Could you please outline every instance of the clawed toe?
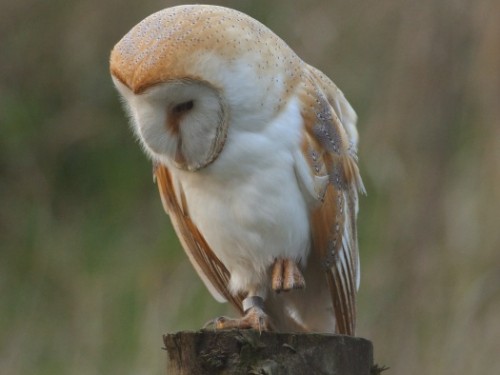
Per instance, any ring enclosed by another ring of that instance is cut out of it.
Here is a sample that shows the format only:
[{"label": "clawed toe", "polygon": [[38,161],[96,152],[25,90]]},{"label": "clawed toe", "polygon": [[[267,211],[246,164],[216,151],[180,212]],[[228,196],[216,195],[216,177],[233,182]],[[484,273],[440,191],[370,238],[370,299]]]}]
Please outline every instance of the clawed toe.
[{"label": "clawed toe", "polygon": [[221,327],[224,323],[226,321],[232,319],[222,316],[215,318],[210,320],[203,325],[202,329],[206,330],[208,329],[212,329],[216,330],[218,329],[222,329]]},{"label": "clawed toe", "polygon": [[272,325],[270,319],[266,313],[261,309],[257,307],[251,307],[247,312],[244,317],[237,319],[233,319],[222,316],[214,319],[206,323],[203,328],[207,329],[213,326],[213,329],[217,330],[232,329],[254,329],[260,332],[265,331],[269,331],[273,330]]},{"label": "clawed toe", "polygon": [[275,292],[288,291],[295,289],[303,289],[305,286],[305,280],[302,274],[297,265],[293,260],[289,259],[278,258],[273,265],[272,274],[272,288]]}]

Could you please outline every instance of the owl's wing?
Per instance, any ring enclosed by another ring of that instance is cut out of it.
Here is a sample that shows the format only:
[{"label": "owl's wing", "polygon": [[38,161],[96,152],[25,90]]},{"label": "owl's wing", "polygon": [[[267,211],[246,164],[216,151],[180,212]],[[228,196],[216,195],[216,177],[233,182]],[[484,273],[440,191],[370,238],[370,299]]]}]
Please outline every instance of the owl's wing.
[{"label": "owl's wing", "polygon": [[[304,166],[297,168],[299,177],[308,195],[314,197],[311,204],[311,216],[312,250],[322,263],[332,300],[336,323],[336,332],[343,334],[354,335],[356,316],[356,294],[359,283],[359,260],[356,227],[356,219],[358,208],[358,191],[364,191],[362,182],[357,165],[356,149],[357,145],[356,114],[339,89],[324,75],[313,67],[307,66],[304,85],[300,97],[302,104],[302,114],[304,121],[304,135],[301,153],[307,172],[303,172]],[[312,183],[303,183],[307,178],[300,178],[301,173],[306,173]]]},{"label": "owl's wing", "polygon": [[189,216],[184,198],[183,192],[179,192],[180,198],[178,199],[176,195],[169,170],[165,166],[157,164],[154,168],[154,172],[159,190],[164,209],[169,215],[173,226],[189,259],[202,280],[216,300],[220,302],[229,301],[241,314],[243,311],[242,304],[242,300],[240,296],[233,296],[228,289],[230,274],[224,265],[217,257],[211,249],[198,229]]}]

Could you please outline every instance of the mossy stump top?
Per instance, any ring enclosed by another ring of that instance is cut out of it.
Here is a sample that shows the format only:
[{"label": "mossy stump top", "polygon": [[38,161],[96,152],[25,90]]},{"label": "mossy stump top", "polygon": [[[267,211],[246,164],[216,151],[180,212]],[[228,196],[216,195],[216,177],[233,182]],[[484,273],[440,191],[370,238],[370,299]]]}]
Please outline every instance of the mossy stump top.
[{"label": "mossy stump top", "polygon": [[370,375],[370,370],[373,364],[373,348],[371,342],[362,338],[328,334],[316,334],[260,332],[252,330],[240,330],[218,331],[205,330],[196,332],[185,331],[163,335],[165,347],[168,353],[167,375],[213,374],[298,375],[310,374],[355,375]]}]

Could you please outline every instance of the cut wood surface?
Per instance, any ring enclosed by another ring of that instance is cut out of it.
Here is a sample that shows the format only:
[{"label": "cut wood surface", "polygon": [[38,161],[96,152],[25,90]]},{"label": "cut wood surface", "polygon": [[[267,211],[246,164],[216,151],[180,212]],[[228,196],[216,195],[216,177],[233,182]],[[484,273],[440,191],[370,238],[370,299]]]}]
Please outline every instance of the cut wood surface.
[{"label": "cut wood surface", "polygon": [[168,352],[167,375],[213,374],[298,375],[310,374],[355,375],[369,375],[373,364],[373,348],[371,342],[363,338],[326,334],[308,334],[260,332],[252,330],[206,331],[185,331],[163,335],[165,348]]}]

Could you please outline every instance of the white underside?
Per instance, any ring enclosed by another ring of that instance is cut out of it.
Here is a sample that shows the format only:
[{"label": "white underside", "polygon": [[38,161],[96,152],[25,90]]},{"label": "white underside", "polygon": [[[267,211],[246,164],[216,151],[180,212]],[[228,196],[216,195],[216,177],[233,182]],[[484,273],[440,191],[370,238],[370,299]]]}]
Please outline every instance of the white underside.
[{"label": "white underside", "polygon": [[199,229],[214,252],[231,273],[230,288],[232,292],[252,292],[265,293],[268,285],[268,269],[276,257],[287,257],[305,262],[309,251],[310,237],[309,217],[307,205],[298,183],[296,171],[296,160],[301,141],[302,121],[297,100],[291,100],[286,108],[270,123],[264,126],[256,126],[254,132],[244,131],[240,127],[230,126],[226,144],[218,159],[208,167],[194,173],[171,168],[175,183],[181,186],[185,194],[190,216]]}]

